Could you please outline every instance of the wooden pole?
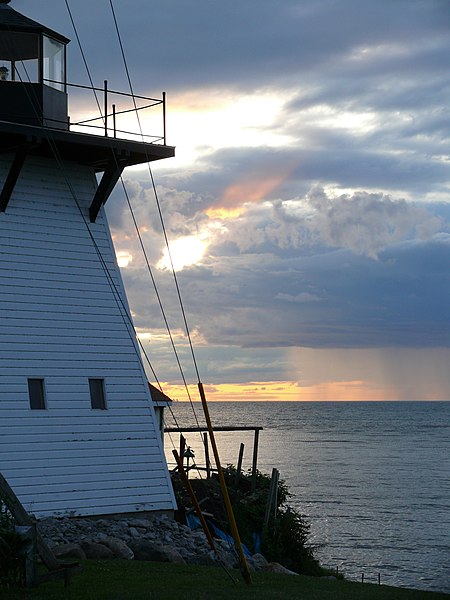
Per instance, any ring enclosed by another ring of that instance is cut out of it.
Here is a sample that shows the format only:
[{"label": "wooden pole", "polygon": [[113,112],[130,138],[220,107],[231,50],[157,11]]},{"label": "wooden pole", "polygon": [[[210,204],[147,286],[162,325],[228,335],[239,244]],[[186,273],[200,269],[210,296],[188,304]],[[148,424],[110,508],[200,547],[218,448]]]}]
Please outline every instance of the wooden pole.
[{"label": "wooden pole", "polygon": [[229,522],[237,551],[238,553],[242,569],[242,573],[244,580],[248,585],[252,583],[250,571],[243,550],[229,495],[221,465],[212,425],[203,385],[200,381],[198,387],[201,399],[206,422],[208,429],[212,448],[215,459],[220,484]]}]

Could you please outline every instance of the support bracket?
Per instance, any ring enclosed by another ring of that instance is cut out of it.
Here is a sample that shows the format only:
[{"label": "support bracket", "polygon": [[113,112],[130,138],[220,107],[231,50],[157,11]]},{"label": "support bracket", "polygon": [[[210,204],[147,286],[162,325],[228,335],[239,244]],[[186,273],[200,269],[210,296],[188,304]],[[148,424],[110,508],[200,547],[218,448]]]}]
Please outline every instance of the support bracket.
[{"label": "support bracket", "polygon": [[3,188],[0,194],[0,212],[5,212],[14,189],[28,153],[31,149],[37,145],[36,143],[29,142],[20,145],[16,150],[14,158],[10,167],[9,172],[4,183]]},{"label": "support bracket", "polygon": [[102,205],[105,204],[122,174],[127,162],[116,157],[109,164],[103,174],[89,209],[89,215],[91,223],[95,223],[98,214]]}]

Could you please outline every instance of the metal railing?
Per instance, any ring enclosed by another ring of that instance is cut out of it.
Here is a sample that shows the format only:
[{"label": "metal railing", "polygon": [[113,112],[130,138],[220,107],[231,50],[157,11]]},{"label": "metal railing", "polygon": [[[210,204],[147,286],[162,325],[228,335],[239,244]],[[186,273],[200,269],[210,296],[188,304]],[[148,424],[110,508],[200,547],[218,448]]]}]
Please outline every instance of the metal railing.
[{"label": "metal railing", "polygon": [[[109,89],[107,80],[105,80],[103,88],[67,83],[67,87],[89,92],[92,109],[76,107],[74,112],[83,112],[92,111],[96,116],[75,120],[70,117],[68,125],[70,130],[116,138],[136,140],[149,143],[166,145],[166,93],[162,91],[162,98],[158,99]],[[158,112],[156,127],[161,130],[159,134],[145,134],[141,132],[142,124],[146,125],[151,109],[152,125],[155,120],[156,113],[155,108]],[[84,98],[78,94],[69,99],[69,103],[76,104],[82,98],[84,104]],[[46,79],[45,83],[59,83],[56,81]],[[126,124],[121,125],[119,121]],[[103,114],[98,115],[99,111]]]}]

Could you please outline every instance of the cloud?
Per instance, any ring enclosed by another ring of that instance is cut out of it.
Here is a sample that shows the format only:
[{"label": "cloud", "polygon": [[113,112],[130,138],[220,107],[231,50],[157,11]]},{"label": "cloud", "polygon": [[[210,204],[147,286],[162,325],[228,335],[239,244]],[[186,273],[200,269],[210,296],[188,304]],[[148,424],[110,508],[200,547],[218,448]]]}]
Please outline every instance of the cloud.
[{"label": "cloud", "polygon": [[[256,381],[296,380],[297,373],[285,355],[297,347],[309,347],[321,352],[379,348],[396,369],[395,349],[448,347],[450,337],[448,313],[450,248],[449,237],[450,145],[448,139],[449,50],[447,0],[339,0],[250,0],[239,4],[169,0],[152,8],[146,0],[135,0],[131,12],[126,2],[115,5],[135,92],[159,97],[161,89],[168,91],[167,137],[176,147],[177,158],[154,165],[161,209],[170,241],[199,239],[205,246],[178,274],[189,322],[210,381]],[[159,308],[120,185],[108,201],[107,209],[117,249],[129,264],[122,270],[138,328],[157,333],[146,341],[165,373],[178,377],[166,341]],[[184,359],[189,353],[171,273],[155,269],[164,254],[164,237],[147,169],[131,169],[124,177],[150,263]],[[126,91],[127,82],[108,4],[80,0],[70,3],[96,85],[108,79],[110,87]],[[64,3],[32,3],[16,0],[13,7],[74,39]],[[69,77],[72,82],[88,83],[75,40],[69,47]],[[379,389],[381,375],[372,382],[367,371],[348,372],[346,380]],[[399,374],[417,381],[399,357]],[[399,379],[390,374],[386,385],[399,386]],[[417,367],[420,355],[406,354]],[[433,375],[431,367],[425,371],[429,381]],[[77,103],[70,106],[76,118]]]},{"label": "cloud", "polygon": [[314,294],[307,292],[302,292],[294,296],[290,294],[282,293],[276,293],[275,299],[284,301],[288,302],[301,303],[315,302],[320,301],[320,297]]}]

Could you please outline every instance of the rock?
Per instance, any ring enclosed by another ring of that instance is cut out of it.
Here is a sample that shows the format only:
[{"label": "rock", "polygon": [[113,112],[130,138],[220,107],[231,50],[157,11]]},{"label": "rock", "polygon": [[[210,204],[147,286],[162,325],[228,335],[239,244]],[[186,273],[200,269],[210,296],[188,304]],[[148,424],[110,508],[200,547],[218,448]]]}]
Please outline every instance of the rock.
[{"label": "rock", "polygon": [[111,550],[115,558],[130,560],[134,560],[134,554],[130,547],[126,543],[119,539],[106,537],[100,540],[100,543],[104,545]]},{"label": "rock", "polygon": [[137,518],[128,521],[128,525],[131,527],[137,527],[139,528],[148,529],[152,527],[152,523],[150,520]]},{"label": "rock", "polygon": [[271,562],[266,565],[263,570],[267,572],[269,572],[288,575],[298,575],[298,573],[292,571],[287,569],[280,564],[276,562]]},{"label": "rock", "polygon": [[264,570],[267,566],[268,562],[262,554],[257,553],[248,558],[247,560],[250,570],[256,571],[260,571]]},{"label": "rock", "polygon": [[170,546],[165,546],[145,540],[138,540],[140,541],[130,543],[130,546],[134,554],[136,560],[144,561],[165,562],[178,563],[185,564],[186,562],[179,552],[174,548]]},{"label": "rock", "polygon": [[53,552],[57,558],[65,559],[69,559],[84,560],[87,558],[85,553],[81,547],[77,544],[71,543],[64,543],[51,548]]},{"label": "rock", "polygon": [[99,560],[100,559],[113,559],[114,555],[112,551],[106,546],[101,543],[89,542],[90,541],[85,541],[81,543],[81,547],[86,554],[86,558],[91,559]]},{"label": "rock", "polygon": [[129,527],[128,532],[131,537],[135,539],[137,539],[141,537],[141,536],[138,530],[134,527]]}]

